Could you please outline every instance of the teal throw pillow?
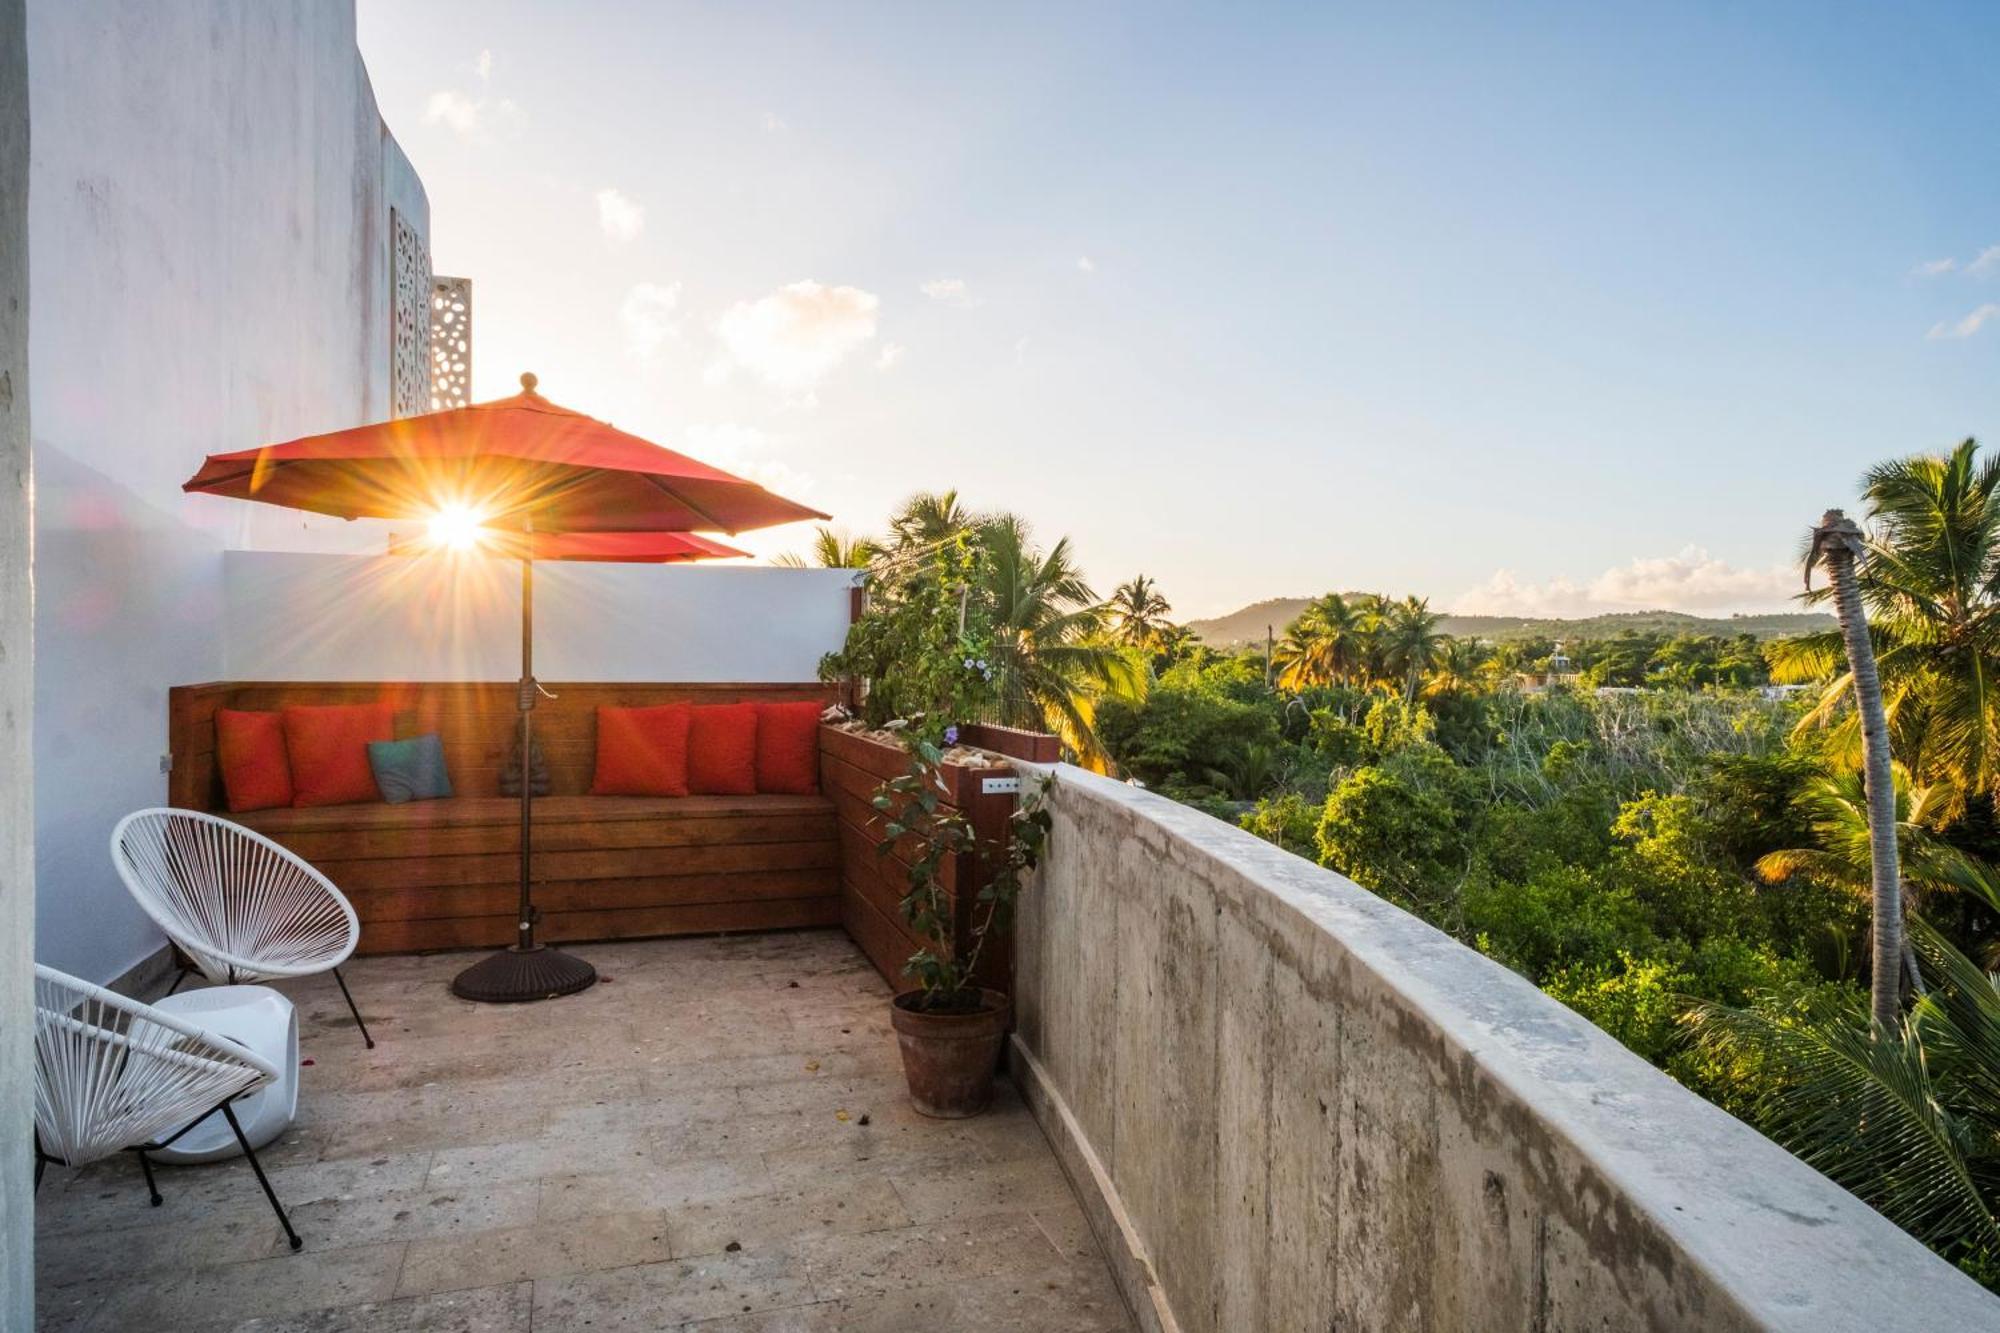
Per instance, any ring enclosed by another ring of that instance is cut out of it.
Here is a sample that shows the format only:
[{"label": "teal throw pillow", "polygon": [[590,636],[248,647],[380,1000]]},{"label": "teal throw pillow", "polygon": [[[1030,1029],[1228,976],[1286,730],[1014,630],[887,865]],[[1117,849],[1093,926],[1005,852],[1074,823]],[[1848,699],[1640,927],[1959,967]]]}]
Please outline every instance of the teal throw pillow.
[{"label": "teal throw pillow", "polygon": [[440,736],[433,733],[402,740],[368,743],[368,756],[376,784],[384,800],[391,804],[452,797],[453,791],[448,775]]}]

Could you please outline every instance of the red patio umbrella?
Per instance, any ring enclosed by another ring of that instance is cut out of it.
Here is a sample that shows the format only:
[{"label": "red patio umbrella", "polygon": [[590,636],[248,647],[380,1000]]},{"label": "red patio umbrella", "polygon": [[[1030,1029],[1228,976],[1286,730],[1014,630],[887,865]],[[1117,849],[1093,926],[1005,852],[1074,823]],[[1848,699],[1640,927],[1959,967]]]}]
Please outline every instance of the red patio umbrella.
[{"label": "red patio umbrella", "polygon": [[[488,529],[517,535],[522,575],[522,667],[518,699],[521,759],[520,907],[517,944],[459,973],[452,986],[461,997],[492,1002],[542,999],[583,990],[597,979],[591,964],[536,942],[532,888],[532,716],[538,690],[532,668],[532,571],[539,541],[579,542],[637,543],[639,537],[697,530],[735,532],[829,516],[540,397],[533,374],[521,376],[522,393],[509,398],[209,457],[183,490],[242,498],[338,516],[440,521],[461,531]],[[606,555],[570,558],[655,558]]]},{"label": "red patio umbrella", "polygon": [[[536,532],[530,538],[517,534],[497,534],[477,542],[484,550],[513,557],[525,541],[534,560],[640,563],[681,563],[707,559],[750,558],[750,553],[704,537],[682,532],[586,532],[558,533]],[[437,546],[436,540],[391,534],[387,553],[393,556],[416,556],[433,552]]]}]

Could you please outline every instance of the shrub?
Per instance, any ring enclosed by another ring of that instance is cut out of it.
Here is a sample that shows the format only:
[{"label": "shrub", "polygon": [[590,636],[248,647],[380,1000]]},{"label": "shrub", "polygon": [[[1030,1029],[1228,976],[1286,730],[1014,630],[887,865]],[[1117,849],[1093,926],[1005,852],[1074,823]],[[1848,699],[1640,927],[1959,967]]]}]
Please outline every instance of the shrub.
[{"label": "shrub", "polygon": [[1467,866],[1471,818],[1475,805],[1465,773],[1438,747],[1425,743],[1409,746],[1383,764],[1359,769],[1338,783],[1327,799],[1316,834],[1321,862],[1405,907],[1437,921],[1454,902]]},{"label": "shrub", "polygon": [[1689,978],[1670,964],[1657,959],[1642,959],[1621,951],[1615,959],[1572,964],[1557,971],[1544,985],[1544,991],[1584,1016],[1648,1061],[1659,1063],[1679,1041],[1678,1018],[1685,1005],[1681,995]]},{"label": "shrub", "polygon": [[1176,778],[1185,786],[1199,786],[1247,797],[1258,793],[1240,790],[1242,780],[1256,776],[1260,762],[1253,758],[1259,750],[1274,753],[1278,744],[1278,726],[1272,709],[1236,701],[1220,690],[1169,685],[1164,678],[1153,686],[1143,703],[1109,698],[1099,705],[1096,718],[1097,736],[1121,769],[1149,785],[1163,787]]},{"label": "shrub", "polygon": [[1316,836],[1321,810],[1297,792],[1286,792],[1259,800],[1255,809],[1241,816],[1238,825],[1285,850],[1304,857],[1313,857],[1316,851]]}]

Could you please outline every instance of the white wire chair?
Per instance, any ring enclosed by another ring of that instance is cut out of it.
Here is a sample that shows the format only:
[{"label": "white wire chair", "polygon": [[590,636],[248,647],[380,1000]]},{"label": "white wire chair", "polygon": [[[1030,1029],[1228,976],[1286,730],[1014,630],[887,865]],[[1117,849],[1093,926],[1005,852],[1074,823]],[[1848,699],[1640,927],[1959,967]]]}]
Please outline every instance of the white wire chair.
[{"label": "white wire chair", "polygon": [[375,1045],[339,969],[358,945],[360,923],[350,903],[328,878],[297,855],[260,833],[209,813],[175,808],[150,808],[127,815],[113,830],[110,851],[121,878],[141,907],[211,983],[233,984],[331,971],[369,1049]]},{"label": "white wire chair", "polygon": [[147,1152],[165,1148],[219,1110],[234,1132],[294,1250],[302,1245],[240,1126],[231,1102],[277,1078],[280,1071],[270,1061],[226,1038],[176,1016],[37,963],[35,1032],[37,1076],[35,1098],[36,1188],[49,1162],[79,1167],[129,1149],[139,1156],[153,1207],[162,1203]]}]

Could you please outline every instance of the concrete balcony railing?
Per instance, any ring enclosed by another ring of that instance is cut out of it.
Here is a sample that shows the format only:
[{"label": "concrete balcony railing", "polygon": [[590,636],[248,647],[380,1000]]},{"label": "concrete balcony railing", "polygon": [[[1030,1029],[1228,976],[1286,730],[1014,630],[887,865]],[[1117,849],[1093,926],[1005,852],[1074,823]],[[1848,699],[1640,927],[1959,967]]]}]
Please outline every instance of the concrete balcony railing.
[{"label": "concrete balcony railing", "polygon": [[1050,857],[1018,920],[1016,1074],[1073,1179],[1141,1326],[1201,1333],[1256,1329],[1844,1329],[2000,1327],[2000,1301],[1785,1150],[1673,1082],[1524,980],[1336,875],[1177,803],[1066,766],[1056,767]]}]

